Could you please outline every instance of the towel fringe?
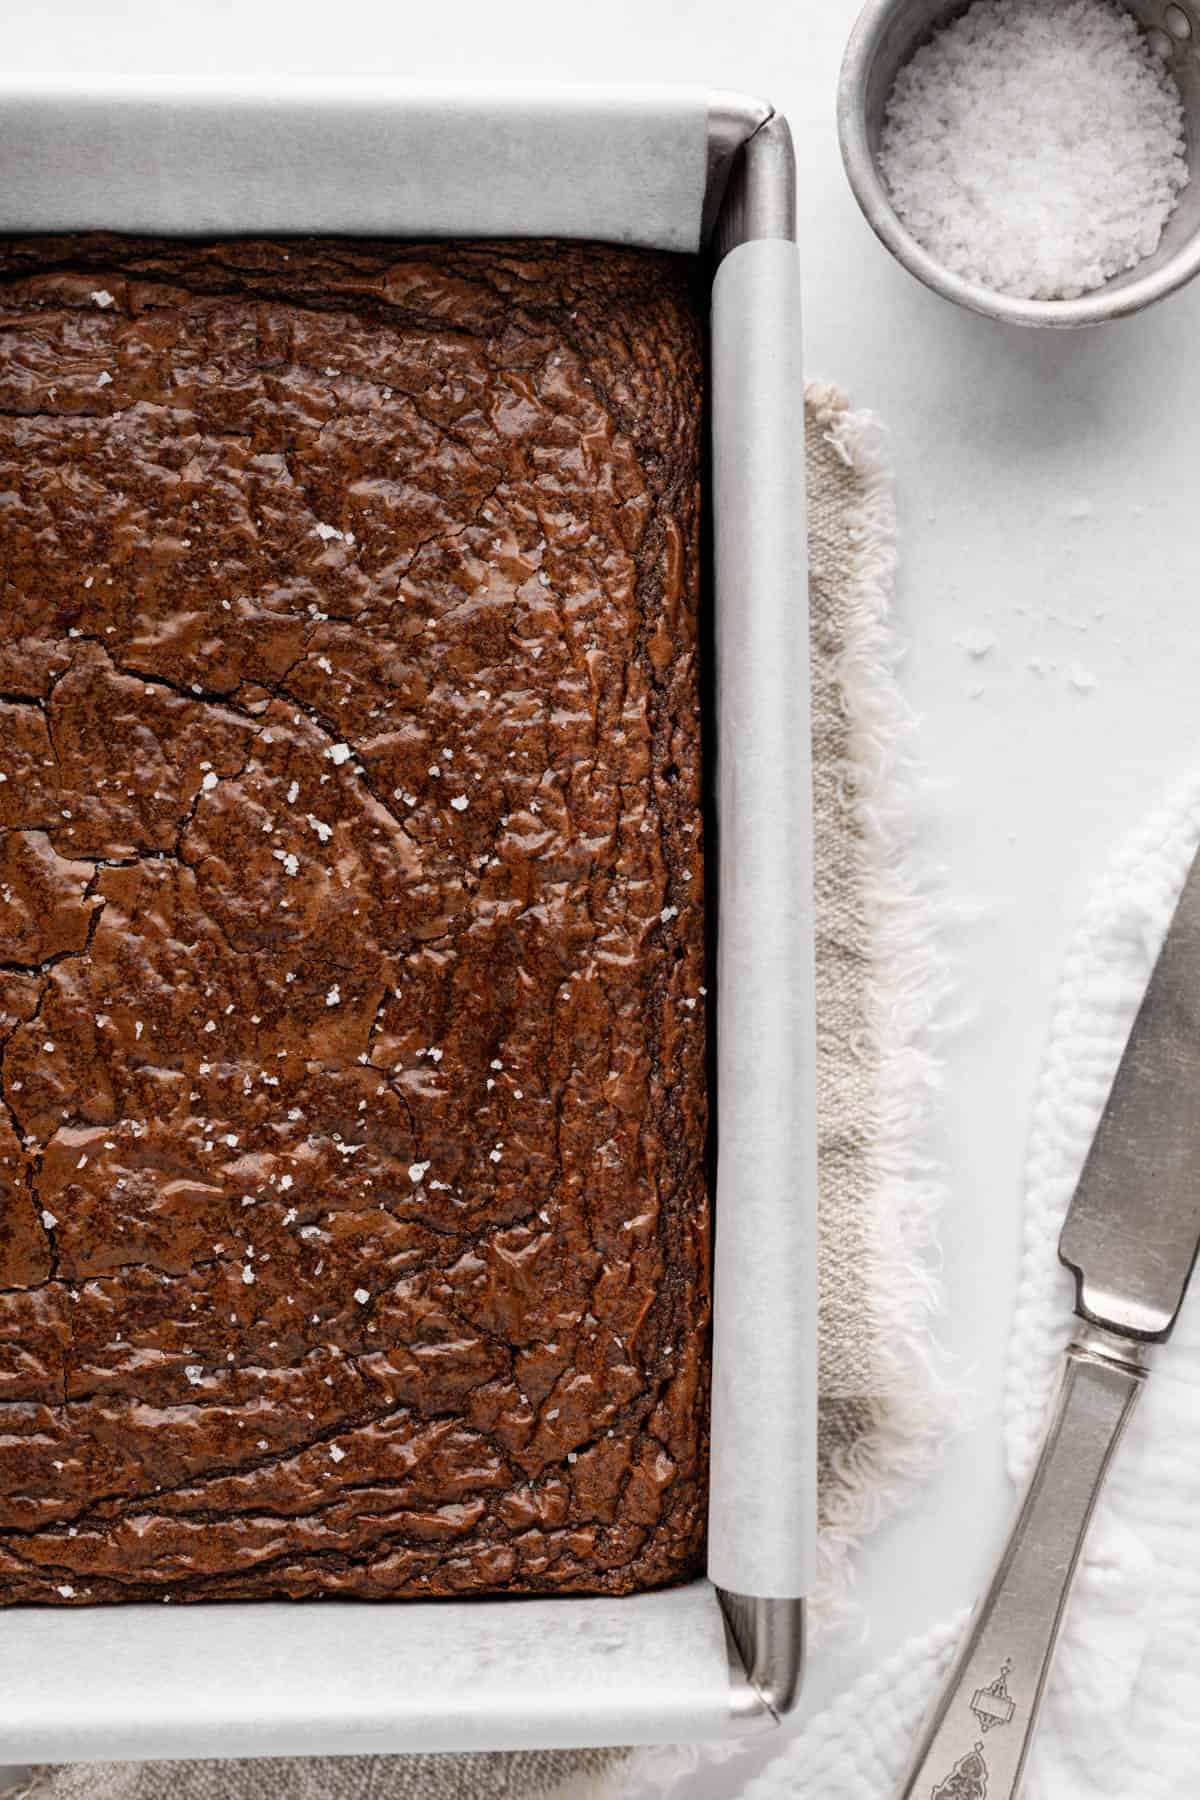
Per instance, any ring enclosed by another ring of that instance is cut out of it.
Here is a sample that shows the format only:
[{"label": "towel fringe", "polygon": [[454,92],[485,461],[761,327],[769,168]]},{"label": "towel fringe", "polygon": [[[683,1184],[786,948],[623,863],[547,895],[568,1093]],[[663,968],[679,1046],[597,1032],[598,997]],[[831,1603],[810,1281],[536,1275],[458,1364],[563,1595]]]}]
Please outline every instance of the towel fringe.
[{"label": "towel fringe", "polygon": [[949,1431],[962,1421],[963,1405],[930,1329],[941,1291],[932,1254],[945,1192],[940,1172],[923,1149],[941,1079],[939,1045],[952,1026],[949,1011],[950,979],[942,947],[948,927],[961,916],[921,872],[916,840],[921,778],[914,754],[915,719],[896,682],[897,648],[889,621],[897,560],[897,525],[893,473],[885,451],[885,429],[870,411],[855,411],[835,386],[812,381],[806,395],[814,420],[841,461],[857,473],[862,495],[845,520],[860,548],[843,598],[844,644],[836,666],[850,730],[842,783],[862,836],[867,871],[862,900],[877,978],[867,987],[868,1028],[878,1093],[870,1145],[873,1181],[865,1234],[878,1381],[870,1402],[871,1426],[834,1458],[837,1481],[823,1497],[814,1615],[818,1631],[851,1615],[852,1553],[882,1518],[903,1504],[929,1472]]}]

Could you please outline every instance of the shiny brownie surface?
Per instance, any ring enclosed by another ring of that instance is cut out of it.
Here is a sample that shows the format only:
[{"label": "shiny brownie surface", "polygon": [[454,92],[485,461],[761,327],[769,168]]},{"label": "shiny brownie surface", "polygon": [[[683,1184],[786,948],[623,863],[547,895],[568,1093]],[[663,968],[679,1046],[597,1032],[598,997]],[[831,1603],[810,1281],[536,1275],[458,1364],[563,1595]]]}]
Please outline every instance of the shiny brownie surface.
[{"label": "shiny brownie surface", "polygon": [[0,1603],[630,1591],[682,1579],[701,1567],[705,1518],[709,1216],[705,1174],[704,940],[697,628],[702,333],[683,262],[649,253],[568,244],[183,243],[77,236],[0,240]]}]

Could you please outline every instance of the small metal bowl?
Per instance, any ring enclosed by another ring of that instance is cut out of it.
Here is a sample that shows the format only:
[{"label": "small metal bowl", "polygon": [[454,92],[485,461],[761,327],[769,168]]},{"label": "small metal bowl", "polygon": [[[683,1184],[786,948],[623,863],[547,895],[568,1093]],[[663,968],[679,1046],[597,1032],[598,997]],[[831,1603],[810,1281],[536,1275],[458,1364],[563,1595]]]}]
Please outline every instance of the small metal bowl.
[{"label": "small metal bowl", "polygon": [[1022,325],[1065,329],[1099,323],[1137,312],[1185,284],[1200,271],[1200,0],[1123,0],[1177,79],[1183,101],[1190,176],[1153,256],[1076,300],[1032,300],[1011,297],[959,277],[926,251],[899,220],[879,170],[877,159],[886,105],[898,72],[935,30],[966,10],[966,0],[868,0],[851,36],[842,65],[838,101],[838,124],[842,155],[849,181],[868,223],[899,262],[933,291],[986,317]]}]

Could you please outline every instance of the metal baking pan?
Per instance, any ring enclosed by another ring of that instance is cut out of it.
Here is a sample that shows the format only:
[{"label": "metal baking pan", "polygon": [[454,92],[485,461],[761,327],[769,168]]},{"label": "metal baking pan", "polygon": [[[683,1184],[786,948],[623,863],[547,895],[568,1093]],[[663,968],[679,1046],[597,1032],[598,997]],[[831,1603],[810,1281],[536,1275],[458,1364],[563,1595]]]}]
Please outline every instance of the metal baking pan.
[{"label": "metal baking pan", "polygon": [[711,518],[718,887],[718,1149],[709,1579],[633,1597],[0,1609],[0,1763],[160,1757],[362,1753],[693,1741],[734,1736],[774,1726],[799,1693],[815,1533],[815,1135],[806,557],[793,158],[787,124],[768,104],[738,95],[677,90],[156,83],[0,77],[0,230],[323,231],[401,236],[572,236],[700,252],[713,272]]}]

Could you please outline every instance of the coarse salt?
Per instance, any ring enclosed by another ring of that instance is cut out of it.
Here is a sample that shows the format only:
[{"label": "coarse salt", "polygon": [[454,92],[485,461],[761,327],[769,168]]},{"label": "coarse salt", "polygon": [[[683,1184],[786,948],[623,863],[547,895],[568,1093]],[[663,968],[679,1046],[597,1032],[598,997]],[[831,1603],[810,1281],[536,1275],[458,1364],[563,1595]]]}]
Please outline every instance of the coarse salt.
[{"label": "coarse salt", "polygon": [[969,10],[931,38],[899,73],[888,101],[878,163],[899,217],[917,240],[952,272],[997,292],[1033,299],[1075,298],[1151,256],[1188,177],[1182,107],[1178,87],[1165,64],[1156,58],[1133,17],[1115,0],[976,0]]}]

